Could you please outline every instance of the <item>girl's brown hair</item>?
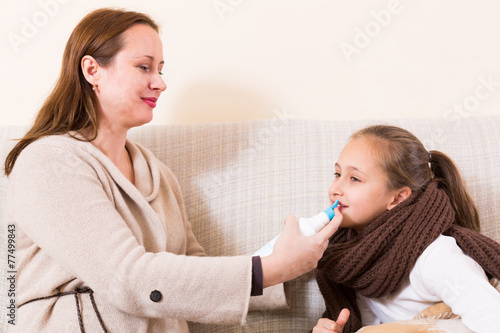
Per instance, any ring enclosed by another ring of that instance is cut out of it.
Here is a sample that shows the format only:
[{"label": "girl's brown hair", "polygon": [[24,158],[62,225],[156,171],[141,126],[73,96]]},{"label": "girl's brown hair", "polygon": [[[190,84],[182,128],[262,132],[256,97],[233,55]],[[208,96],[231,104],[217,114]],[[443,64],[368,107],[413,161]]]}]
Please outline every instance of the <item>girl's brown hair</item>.
[{"label": "girl's brown hair", "polygon": [[433,180],[438,182],[448,195],[456,213],[455,220],[456,224],[479,232],[480,226],[478,211],[466,188],[458,169],[450,158],[443,153],[435,150],[427,151],[418,138],[408,131],[398,127],[383,125],[375,125],[363,129],[353,134],[352,139],[363,137],[373,140],[372,145],[379,164],[388,176],[388,190],[400,189],[406,186],[413,191],[424,191],[429,183]]},{"label": "girl's brown hair", "polygon": [[48,135],[63,134],[88,128],[90,129],[89,142],[97,138],[97,99],[92,90],[91,84],[85,79],[81,67],[81,60],[86,55],[92,56],[100,66],[107,67],[111,65],[115,56],[124,46],[122,35],[127,29],[136,24],[145,24],[151,26],[157,33],[159,30],[158,25],[147,15],[131,11],[104,8],[93,11],[83,18],[75,28],[69,38],[64,52],[60,76],[53,90],[42,106],[31,128],[9,153],[5,161],[5,173],[7,177],[11,172],[17,158],[23,149],[35,140]]}]

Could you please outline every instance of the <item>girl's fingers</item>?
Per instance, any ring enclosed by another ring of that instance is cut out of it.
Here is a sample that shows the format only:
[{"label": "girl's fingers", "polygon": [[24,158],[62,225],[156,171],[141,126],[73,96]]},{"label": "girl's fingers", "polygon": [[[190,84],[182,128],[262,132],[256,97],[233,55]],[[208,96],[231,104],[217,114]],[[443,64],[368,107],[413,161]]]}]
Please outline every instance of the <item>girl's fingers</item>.
[{"label": "girl's fingers", "polygon": [[314,328],[313,331],[313,333],[328,333],[335,332],[331,329],[334,327],[335,323],[334,321],[326,318],[321,318],[322,319],[319,319],[317,324]]},{"label": "girl's fingers", "polygon": [[350,313],[348,309],[346,308],[344,308],[340,313],[338,317],[336,322],[343,327],[347,322],[350,315]]}]

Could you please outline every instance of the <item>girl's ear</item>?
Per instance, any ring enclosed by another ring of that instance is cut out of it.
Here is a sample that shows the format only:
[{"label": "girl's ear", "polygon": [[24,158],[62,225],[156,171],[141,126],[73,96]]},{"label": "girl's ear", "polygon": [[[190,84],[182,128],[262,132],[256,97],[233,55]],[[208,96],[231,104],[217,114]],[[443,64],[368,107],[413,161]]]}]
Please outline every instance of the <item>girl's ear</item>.
[{"label": "girl's ear", "polygon": [[81,66],[83,74],[87,81],[92,85],[96,85],[99,78],[98,74],[98,70],[99,66],[97,62],[92,56],[86,55],[82,58],[81,62]]},{"label": "girl's ear", "polygon": [[394,196],[392,202],[390,202],[387,208],[389,210],[390,210],[406,199],[410,196],[412,192],[410,188],[408,187],[402,187],[404,188],[395,191]]}]

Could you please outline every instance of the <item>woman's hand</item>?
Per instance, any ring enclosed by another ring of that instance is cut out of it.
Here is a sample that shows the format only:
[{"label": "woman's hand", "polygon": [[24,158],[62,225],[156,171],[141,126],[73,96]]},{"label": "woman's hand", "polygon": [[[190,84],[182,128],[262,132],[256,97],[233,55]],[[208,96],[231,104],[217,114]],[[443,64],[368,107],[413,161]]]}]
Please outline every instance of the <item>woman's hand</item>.
[{"label": "woman's hand", "polygon": [[308,237],[305,236],[300,233],[297,219],[293,216],[288,216],[285,220],[285,227],[274,247],[273,253],[266,257],[261,258],[263,273],[263,284],[264,288],[291,280],[308,272],[314,269],[321,258],[328,245],[329,239],[338,228],[343,218],[338,208],[336,208],[334,217],[330,223],[317,233]]},{"label": "woman's hand", "polygon": [[319,319],[317,324],[314,328],[312,332],[315,333],[328,333],[332,332],[341,333],[343,332],[344,325],[345,325],[349,317],[350,313],[348,309],[344,308],[340,313],[336,321],[331,320],[326,318]]}]

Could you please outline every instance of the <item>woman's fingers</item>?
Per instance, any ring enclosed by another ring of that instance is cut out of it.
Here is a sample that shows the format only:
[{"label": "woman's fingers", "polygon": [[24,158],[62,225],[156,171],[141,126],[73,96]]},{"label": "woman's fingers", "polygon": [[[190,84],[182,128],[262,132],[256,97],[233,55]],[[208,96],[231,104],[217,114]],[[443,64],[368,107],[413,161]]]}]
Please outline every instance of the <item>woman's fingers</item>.
[{"label": "woman's fingers", "polygon": [[340,225],[343,219],[342,213],[340,211],[338,207],[334,208],[335,215],[331,221],[331,222],[326,225],[323,229],[318,232],[318,236],[319,235],[326,240],[327,240],[336,232]]},{"label": "woman's fingers", "polygon": [[328,246],[329,239],[338,228],[342,220],[342,215],[336,207],[334,219],[318,233],[308,237],[305,236],[300,233],[298,220],[292,214],[285,219],[285,227],[281,234],[277,240],[272,254],[261,259],[263,269],[264,287],[266,287],[290,280],[309,272],[315,268]]}]

